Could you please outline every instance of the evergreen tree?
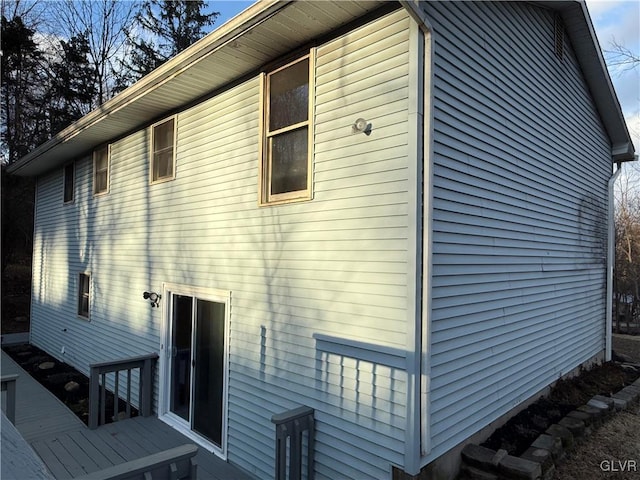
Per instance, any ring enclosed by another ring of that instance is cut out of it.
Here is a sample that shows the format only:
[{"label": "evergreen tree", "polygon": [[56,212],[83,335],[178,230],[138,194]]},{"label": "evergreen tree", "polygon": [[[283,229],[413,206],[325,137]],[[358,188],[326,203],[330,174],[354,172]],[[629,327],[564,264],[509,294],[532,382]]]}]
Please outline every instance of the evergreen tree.
[{"label": "evergreen tree", "polygon": [[51,64],[52,83],[49,98],[49,116],[51,133],[54,134],[61,130],[90,111],[98,89],[94,77],[94,70],[89,60],[90,50],[87,34],[83,33],[73,37],[68,41],[60,40],[60,60]]},{"label": "evergreen tree", "polygon": [[212,26],[219,13],[205,13],[208,4],[202,0],[145,0],[135,18],[135,25],[140,29],[140,34],[135,38],[129,34],[131,48],[130,61],[126,66],[131,73],[131,79],[136,80],[150,72],[186,48],[205,35],[207,27]]},{"label": "evergreen tree", "polygon": [[2,35],[1,44],[2,53],[0,66],[2,99],[1,112],[2,119],[1,139],[2,163],[12,163],[47,138],[46,122],[44,122],[43,99],[46,83],[46,73],[45,60],[34,40],[35,30],[25,25],[20,15],[8,20],[4,15],[1,20]]}]

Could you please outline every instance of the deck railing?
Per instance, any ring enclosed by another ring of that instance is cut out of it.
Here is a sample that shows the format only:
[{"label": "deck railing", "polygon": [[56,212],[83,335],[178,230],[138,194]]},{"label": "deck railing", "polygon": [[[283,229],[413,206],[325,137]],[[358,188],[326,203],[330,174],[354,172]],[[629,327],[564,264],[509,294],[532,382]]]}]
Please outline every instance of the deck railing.
[{"label": "deck railing", "polygon": [[[307,480],[314,480],[314,435],[315,431],[314,420],[314,408],[304,406],[279,414],[273,415],[271,420],[276,426],[276,447],[275,480],[301,480],[303,471],[303,433],[307,430]],[[287,438],[289,438],[289,452],[287,452]],[[287,458],[289,465],[287,477]]]},{"label": "deck railing", "polygon": [[141,416],[150,416],[152,412],[153,374],[155,365],[159,354],[154,353],[125,359],[90,364],[89,428],[94,429],[105,423],[106,411],[106,386],[107,374],[114,373],[114,393],[113,421],[119,421],[119,404],[120,372],[127,371],[125,398],[125,417],[129,418],[131,414],[131,376],[133,370],[139,369],[139,411]]},{"label": "deck railing", "polygon": [[73,480],[145,480],[149,479],[158,480],[197,480],[197,466],[195,458],[198,448],[192,444],[188,444],[111,467],[77,478]]},{"label": "deck railing", "polygon": [[19,375],[15,374],[5,375],[0,378],[1,391],[7,391],[6,406],[6,415],[10,422],[15,425],[16,409],[16,381]]}]

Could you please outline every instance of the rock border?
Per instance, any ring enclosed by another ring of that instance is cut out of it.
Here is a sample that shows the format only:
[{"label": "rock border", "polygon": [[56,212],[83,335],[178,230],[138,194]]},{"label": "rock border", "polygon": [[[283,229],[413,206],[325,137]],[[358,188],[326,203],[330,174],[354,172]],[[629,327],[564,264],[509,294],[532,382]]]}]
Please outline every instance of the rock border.
[{"label": "rock border", "polygon": [[531,446],[519,457],[508,455],[505,450],[494,450],[474,444],[467,444],[462,451],[462,463],[460,479],[465,480],[550,480],[554,474],[557,466],[563,459],[568,451],[581,439],[591,434],[593,430],[601,425],[613,412],[629,409],[632,405],[640,400],[640,377],[638,379],[610,397],[596,395],[584,405],[579,407],[551,426],[533,442]]}]

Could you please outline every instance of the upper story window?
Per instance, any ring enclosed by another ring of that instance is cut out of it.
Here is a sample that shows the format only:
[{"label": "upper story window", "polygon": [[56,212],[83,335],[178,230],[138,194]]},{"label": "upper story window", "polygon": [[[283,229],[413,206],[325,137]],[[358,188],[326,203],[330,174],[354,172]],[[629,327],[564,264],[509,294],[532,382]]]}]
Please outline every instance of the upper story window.
[{"label": "upper story window", "polygon": [[75,182],[75,163],[72,163],[65,165],[64,170],[63,198],[64,203],[69,203],[73,202],[74,198]]},{"label": "upper story window", "polygon": [[169,180],[175,178],[175,116],[151,126],[151,154],[150,177],[152,183]]},{"label": "upper story window", "polygon": [[260,178],[260,203],[264,204],[311,199],[311,154],[312,78],[311,55],[306,56],[265,75],[263,85],[263,107],[262,156]]},{"label": "upper story window", "polygon": [[109,188],[109,175],[110,153],[110,146],[107,145],[94,151],[93,156],[93,193],[96,195],[107,193]]}]

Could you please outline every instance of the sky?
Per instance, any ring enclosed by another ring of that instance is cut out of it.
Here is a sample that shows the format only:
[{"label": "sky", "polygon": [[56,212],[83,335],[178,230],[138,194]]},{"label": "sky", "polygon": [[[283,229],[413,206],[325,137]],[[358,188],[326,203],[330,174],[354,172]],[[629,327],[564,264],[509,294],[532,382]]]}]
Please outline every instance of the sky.
[{"label": "sky", "polygon": [[[633,52],[636,56],[640,56],[640,0],[587,0],[587,5],[601,49],[605,51],[612,49],[612,43],[617,42]],[[636,154],[640,154],[640,64],[632,70],[610,70],[610,75],[625,117],[631,135],[636,149]]]},{"label": "sky", "polygon": [[[622,45],[640,57],[640,0],[585,0],[602,50],[611,50],[614,41]],[[610,71],[610,75],[635,145],[636,153],[640,153],[640,65],[632,70],[620,70]],[[221,13],[216,22],[216,28],[254,3],[250,1],[232,0],[221,1],[211,0],[209,6]]]}]

